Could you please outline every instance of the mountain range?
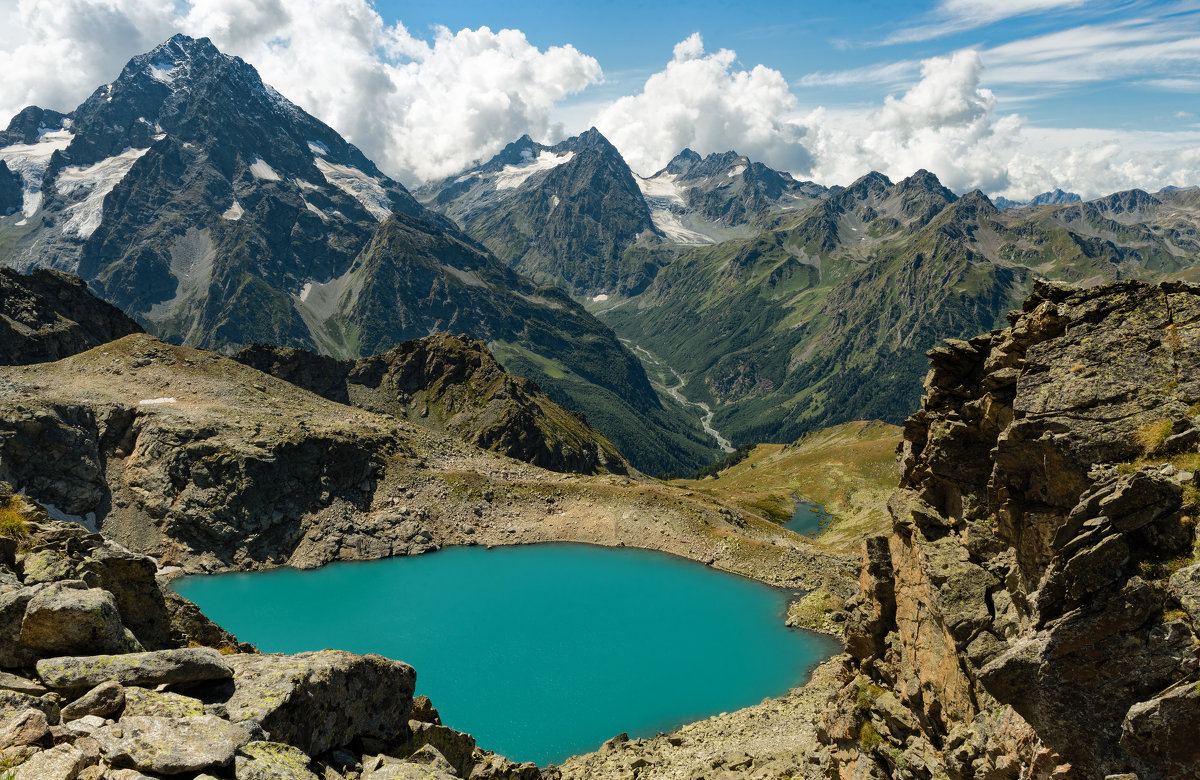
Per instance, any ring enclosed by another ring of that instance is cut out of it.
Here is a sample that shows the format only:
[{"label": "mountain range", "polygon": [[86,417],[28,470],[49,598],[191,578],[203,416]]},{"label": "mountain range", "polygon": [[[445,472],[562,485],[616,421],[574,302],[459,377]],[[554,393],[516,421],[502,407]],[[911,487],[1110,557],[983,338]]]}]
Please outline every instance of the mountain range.
[{"label": "mountain range", "polygon": [[21,111],[0,136],[0,194],[11,213],[0,221],[0,263],[21,270],[43,266],[75,273],[155,335],[177,343],[231,352],[257,342],[316,350],[341,358],[356,358],[386,351],[402,341],[440,331],[464,331],[491,344],[508,366],[542,386],[555,400],[590,416],[641,469],[651,472],[692,469],[710,459],[716,447],[681,409],[658,399],[637,359],[597,320],[563,293],[516,274],[444,216],[425,208],[343,138],[263,83],[252,66],[218,51],[208,40],[179,35],[130,61],[114,81],[101,87],[69,115],[33,107]]},{"label": "mountain range", "polygon": [[1106,280],[1194,278],[1200,245],[1200,195],[1195,190],[1127,191],[1088,202],[1056,189],[1021,207],[1000,209],[980,191],[958,196],[926,170],[895,182],[875,171],[844,187],[804,182],[731,151],[703,156],[685,148],[654,176],[640,177],[596,128],[549,146],[524,135],[487,161],[410,193],[332,130],[263,83],[251,66],[201,40],[177,36],[131,62],[69,115],[33,107],[19,113],[0,137],[0,263],[21,270],[44,266],[77,274],[156,336],[181,344],[234,352],[256,343],[298,348],[350,361],[386,352],[405,340],[451,330],[482,341],[508,371],[536,382],[555,403],[582,412],[640,471],[691,473],[731,444],[793,440],[807,431],[859,418],[899,423],[917,407],[926,351],[941,341],[999,327],[1039,278],[1093,285]]}]

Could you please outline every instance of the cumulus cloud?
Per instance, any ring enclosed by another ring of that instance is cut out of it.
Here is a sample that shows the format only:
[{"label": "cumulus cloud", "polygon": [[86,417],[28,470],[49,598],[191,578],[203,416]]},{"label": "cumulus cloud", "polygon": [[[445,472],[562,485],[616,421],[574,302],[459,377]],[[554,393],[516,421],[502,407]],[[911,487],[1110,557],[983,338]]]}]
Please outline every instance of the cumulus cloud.
[{"label": "cumulus cloud", "polygon": [[801,142],[805,130],[796,120],[797,101],[780,72],[758,64],[750,70],[738,69],[735,52],[725,49],[707,54],[700,35],[694,34],[675,46],[672,59],[663,70],[650,77],[639,94],[620,98],[599,112],[593,121],[596,127],[615,144],[633,169],[644,175],[658,171],[685,146],[703,154],[734,149],[755,159],[767,160],[784,169],[803,169],[809,166],[808,152]]},{"label": "cumulus cloud", "polygon": [[27,105],[36,104],[69,111],[99,85],[115,76],[131,55],[151,48],[173,32],[173,15],[169,4],[154,0],[0,0],[0,18],[5,20],[0,41],[0,122]]},{"label": "cumulus cloud", "polygon": [[920,80],[900,97],[888,96],[881,107],[864,115],[835,114],[819,109],[806,116],[814,162],[812,176],[819,181],[844,183],[870,170],[878,170],[893,178],[905,176],[922,167],[932,171],[950,188],[960,191],[977,187],[992,191],[1009,186],[1004,160],[1011,152],[1021,121],[1013,115],[998,117],[995,112],[996,97],[978,84],[983,65],[977,52],[968,50],[945,57],[932,58],[922,63]]},{"label": "cumulus cloud", "polygon": [[866,112],[833,112],[817,108],[801,120],[809,128],[805,140],[813,156],[812,178],[826,184],[845,184],[871,170],[879,170],[895,180],[923,167],[934,172],[950,188],[961,193],[975,188],[1021,201],[1058,187],[1092,198],[1127,188],[1157,189],[1168,184],[1185,185],[1200,182],[1200,133],[1072,129],[1050,130],[1029,127],[1018,115],[997,113],[997,96],[979,84],[985,66],[981,54],[967,49],[946,57],[932,58],[921,63],[921,79],[899,98],[889,96],[879,108]]},{"label": "cumulus cloud", "polygon": [[255,64],[266,82],[356,143],[386,171],[408,183],[448,175],[499,150],[507,142],[524,133],[551,140],[563,132],[550,120],[554,105],[565,97],[603,79],[599,63],[568,45],[539,50],[518,30],[437,30],[431,43],[414,36],[401,24],[386,25],[367,0],[272,0],[258,3],[225,0],[0,0],[0,11],[20,28],[0,38],[0,114],[9,116],[30,103],[69,111],[100,84],[111,80],[130,56],[149,49],[176,31],[210,37],[219,48]]}]

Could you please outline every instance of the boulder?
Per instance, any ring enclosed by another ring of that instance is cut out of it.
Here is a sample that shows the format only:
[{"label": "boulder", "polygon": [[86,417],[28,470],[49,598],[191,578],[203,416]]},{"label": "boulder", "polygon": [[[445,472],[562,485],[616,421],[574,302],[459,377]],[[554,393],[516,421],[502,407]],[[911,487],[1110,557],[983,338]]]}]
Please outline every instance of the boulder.
[{"label": "boulder", "polygon": [[154,691],[135,686],[125,687],[125,702],[124,715],[140,715],[166,717],[180,717],[205,714],[203,704],[199,699],[168,691]]},{"label": "boulder", "polygon": [[69,744],[61,744],[51,749],[39,752],[17,768],[13,780],[75,780],[79,773],[88,765],[87,758],[82,751]]},{"label": "boulder", "polygon": [[416,675],[411,666],[376,655],[358,655],[344,651],[328,650],[287,655],[236,655],[226,658],[234,672],[232,692],[220,706],[228,718],[235,723],[255,724],[269,734],[271,740],[292,744],[312,756],[348,744],[360,736],[394,743],[406,737]]},{"label": "boulder", "polygon": [[59,697],[55,694],[49,694],[39,697],[13,691],[0,690],[0,712],[9,713],[33,709],[43,713],[51,725],[58,724],[60,717]]},{"label": "boulder", "polygon": [[452,775],[458,774],[453,766],[440,751],[430,744],[426,744],[408,757],[407,763],[422,765],[434,771]]},{"label": "boulder", "polygon": [[108,716],[120,710],[126,700],[123,686],[115,681],[108,681],[96,686],[81,697],[62,708],[61,717],[64,722],[78,719],[89,715],[100,716]]},{"label": "boulder", "polygon": [[457,776],[450,772],[441,771],[425,765],[404,762],[387,764],[376,769],[364,772],[360,780],[456,780]]},{"label": "boulder", "polygon": [[33,596],[27,604],[19,638],[20,643],[45,655],[60,655],[84,652],[123,653],[139,651],[141,646],[129,631],[123,626],[115,599],[108,591],[87,588],[81,581],[64,581],[50,584]]},{"label": "boulder", "polygon": [[0,690],[5,690],[23,693],[34,696],[41,696],[49,692],[47,688],[29,679],[16,675],[0,672]]},{"label": "boulder", "polygon": [[235,768],[236,780],[317,780],[317,776],[308,769],[311,760],[309,756],[297,748],[281,743],[259,741],[246,743],[235,756]]},{"label": "boulder", "polygon": [[236,751],[250,741],[250,734],[244,729],[211,714],[178,718],[143,716],[124,717],[118,722],[97,730],[94,735],[106,760],[113,765],[159,774],[175,774],[198,771],[211,767],[223,767],[232,763]]},{"label": "boulder", "polygon": [[16,590],[0,594],[0,668],[18,668],[30,665],[37,657],[33,651],[19,641],[26,608],[38,589],[30,587],[24,587]]},{"label": "boulder", "polygon": [[1169,590],[1191,617],[1194,622],[1200,623],[1200,563],[1182,568],[1173,574],[1169,581]]},{"label": "boulder", "polygon": [[425,746],[432,746],[449,763],[460,776],[466,777],[470,774],[474,764],[473,754],[476,748],[476,743],[473,737],[444,726],[412,720],[409,724],[412,734],[404,747],[393,751],[397,755],[412,755]]},{"label": "boulder", "polygon": [[102,655],[48,658],[37,663],[38,674],[47,686],[57,689],[77,689],[95,686],[105,681],[114,680],[126,686],[155,686],[163,684],[191,683],[209,680],[227,679],[233,676],[233,670],[220,653],[210,648],[184,648],[182,649],[141,652],[118,655]]},{"label": "boulder", "polygon": [[1193,776],[1200,770],[1200,684],[1190,681],[1177,684],[1157,696],[1135,704],[1130,708],[1123,722],[1120,743],[1127,752],[1146,766],[1165,769],[1167,777],[1178,778]]},{"label": "boulder", "polygon": [[0,751],[18,745],[35,745],[40,744],[51,734],[45,714],[39,710],[28,709],[16,712],[0,722]]}]

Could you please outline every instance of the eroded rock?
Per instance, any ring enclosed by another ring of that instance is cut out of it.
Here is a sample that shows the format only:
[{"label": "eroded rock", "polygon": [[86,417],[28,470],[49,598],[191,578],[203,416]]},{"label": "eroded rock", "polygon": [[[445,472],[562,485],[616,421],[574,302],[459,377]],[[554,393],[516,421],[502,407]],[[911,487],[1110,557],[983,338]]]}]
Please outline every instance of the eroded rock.
[{"label": "eroded rock", "polygon": [[179,649],[112,655],[61,657],[45,659],[37,663],[38,674],[45,684],[54,689],[76,689],[98,685],[103,682],[113,680],[127,686],[153,687],[162,684],[190,683],[208,680],[228,679],[233,676],[233,670],[220,653],[210,648],[183,648]]},{"label": "eroded rock", "polygon": [[178,718],[143,716],[123,717],[119,722],[97,730],[94,734],[104,756],[112,764],[160,774],[174,774],[199,771],[211,767],[224,767],[232,762],[236,751],[251,740],[245,729],[211,714]]}]

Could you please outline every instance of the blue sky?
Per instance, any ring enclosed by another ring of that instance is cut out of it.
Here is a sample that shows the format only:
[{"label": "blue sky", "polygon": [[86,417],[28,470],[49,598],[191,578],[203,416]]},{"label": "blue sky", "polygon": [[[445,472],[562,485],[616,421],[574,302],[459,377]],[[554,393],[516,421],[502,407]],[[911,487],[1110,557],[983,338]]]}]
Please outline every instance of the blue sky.
[{"label": "blue sky", "polygon": [[896,179],[926,167],[957,193],[975,189],[1020,200],[1059,186],[1091,198],[1124,189],[1200,185],[1200,0],[966,0],[802,2],[706,2],[595,0],[587,3],[361,0],[0,0],[0,121],[30,103],[68,112],[98,86],[113,79],[126,61],[178,32],[204,37],[257,67],[264,80],[361,147],[383,170],[410,186],[451,175],[494,154],[523,133],[550,144],[595,125],[613,142],[638,174],[651,175],[685,146],[702,153],[734,151],[821,184],[846,184],[874,169]]},{"label": "blue sky", "polygon": [[[1002,109],[1019,112],[1038,126],[1137,129],[1185,129],[1200,121],[1200,3],[1150,2],[990,2],[950,3],[849,0],[842,2],[638,2],[609,0],[559,4],[518,0],[502,3],[468,0],[448,5],[383,0],[376,5],[384,20],[401,21],[413,35],[430,35],[433,27],[519,29],[538,48],[569,44],[598,60],[607,80],[573,99],[591,101],[628,94],[664,65],[676,43],[699,31],[708,49],[732,48],[745,67],[762,64],[783,73],[802,104],[863,107],[876,104],[915,80],[918,61],[967,47],[985,52],[982,85],[995,93]],[[1132,60],[1109,72],[1095,61],[1118,49],[1132,50]],[[991,6],[994,17],[1008,9],[1025,12],[990,20],[978,10]],[[851,81],[852,72],[892,67],[889,73],[864,73]],[[1070,45],[1089,50],[1075,58],[1063,51]]]}]

